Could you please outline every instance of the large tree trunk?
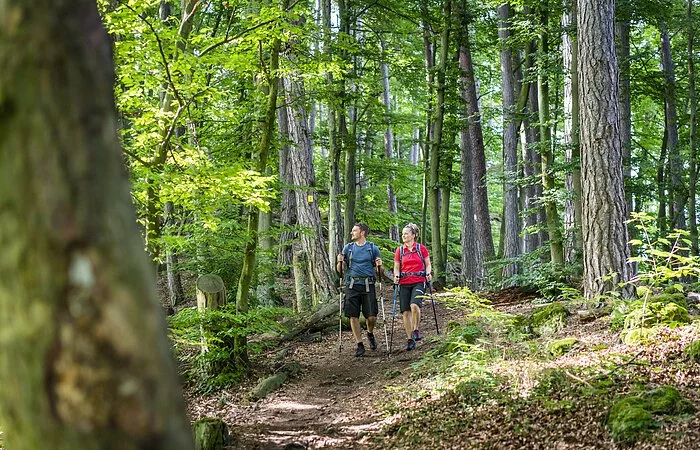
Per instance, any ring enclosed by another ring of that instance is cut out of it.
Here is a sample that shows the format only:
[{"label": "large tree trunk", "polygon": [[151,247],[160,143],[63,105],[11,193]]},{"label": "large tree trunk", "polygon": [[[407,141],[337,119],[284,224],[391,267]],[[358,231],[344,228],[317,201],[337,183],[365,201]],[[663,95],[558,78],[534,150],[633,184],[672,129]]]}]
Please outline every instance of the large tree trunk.
[{"label": "large tree trunk", "polygon": [[[519,243],[518,178],[518,137],[515,116],[515,87],[512,63],[513,57],[509,41],[511,34],[509,27],[510,13],[510,6],[505,2],[499,8],[499,26],[498,33],[501,49],[500,58],[502,85],[503,143],[504,185],[503,216],[504,227],[502,257],[508,259],[517,257],[520,253]],[[518,273],[517,263],[509,263],[503,269],[502,277],[507,278]]]},{"label": "large tree trunk", "polygon": [[[618,8],[616,12],[620,20],[615,23],[616,45],[619,73],[620,133],[623,163],[623,175],[625,182],[630,181],[632,176],[631,163],[631,129],[632,125],[631,120],[630,77],[630,20],[629,15],[626,11],[627,8]],[[632,209],[632,197],[631,192],[626,192],[627,214],[629,219]],[[630,232],[634,230],[634,227],[627,227]]]},{"label": "large tree trunk", "polygon": [[669,161],[669,190],[672,209],[671,220],[671,227],[678,229],[685,229],[685,193],[682,184],[681,170],[683,170],[678,139],[678,134],[675,77],[671,54],[671,48],[669,34],[664,23],[661,34],[661,55],[664,78],[665,125],[667,136],[667,149]]},{"label": "large tree trunk", "polygon": [[[580,138],[582,162],[582,191],[584,259],[584,290],[586,298],[594,298],[607,292],[619,289],[617,283],[629,281],[626,211],[622,169],[622,152],[619,131],[618,72],[614,40],[614,6],[612,0],[580,0],[577,21],[579,37],[579,98],[581,109],[581,123]],[[630,295],[632,290],[628,286],[622,289],[625,295]]]},{"label": "large tree trunk", "polygon": [[[465,219],[473,221],[474,231],[474,246],[466,250],[473,253],[476,271],[474,280],[477,286],[481,286],[486,277],[485,262],[492,258],[494,254],[494,248],[490,222],[486,181],[486,169],[485,150],[478,99],[468,32],[466,25],[466,19],[462,17],[461,24],[463,42],[460,45],[460,67],[462,71],[461,93],[466,109],[466,124],[468,132],[468,142],[469,153],[465,154],[462,146],[462,157],[470,157],[469,166],[472,179],[470,191],[464,190],[462,196],[469,192],[472,196],[473,214]],[[466,11],[466,4],[461,4],[462,11]],[[467,189],[465,184],[462,189]]]},{"label": "large tree trunk", "polygon": [[278,126],[280,134],[281,142],[279,153],[279,166],[280,182],[282,183],[280,209],[280,226],[282,230],[279,240],[279,248],[277,261],[283,273],[288,273],[292,263],[292,243],[295,237],[295,232],[290,229],[297,221],[295,193],[288,187],[293,185],[293,181],[290,155],[291,149],[289,143],[291,139],[289,132],[287,109],[286,107],[282,107],[277,110],[278,116]]},{"label": "large tree trunk", "polygon": [[0,130],[0,197],[3,201],[0,235],[0,316],[3,320],[0,344],[0,410],[6,447],[25,450],[180,449],[193,447],[161,308],[154,288],[155,282],[137,230],[117,138],[110,43],[101,25],[95,2],[84,0],[4,0],[0,5]]},{"label": "large tree trunk", "polygon": [[[557,265],[564,265],[563,242],[560,227],[560,220],[555,200],[552,195],[555,188],[553,173],[554,156],[552,148],[552,129],[550,122],[549,85],[547,73],[548,67],[545,59],[548,52],[548,40],[546,31],[542,31],[538,40],[539,62],[540,66],[537,77],[540,130],[540,151],[542,162],[541,176],[545,197],[545,210],[551,261]],[[541,29],[546,30],[548,21],[548,12],[542,11]]]},{"label": "large tree trunk", "polygon": [[315,189],[315,179],[313,161],[313,150],[310,145],[307,122],[307,114],[304,102],[305,97],[302,81],[285,77],[284,81],[285,95],[288,114],[290,135],[292,139],[291,158],[292,173],[295,189],[298,223],[302,230],[301,237],[302,249],[309,259],[312,270],[310,274],[311,293],[315,303],[323,303],[337,291],[328,261],[327,247],[324,245],[318,201],[318,195]]},{"label": "large tree trunk", "polygon": [[[565,112],[564,125],[564,143],[566,147],[566,163],[573,163],[573,167],[565,180],[565,187],[570,196],[566,199],[564,219],[565,241],[565,258],[568,263],[577,261],[582,248],[581,209],[581,180],[580,163],[579,126],[578,71],[577,67],[578,53],[578,43],[572,30],[562,34],[563,46],[563,57],[565,69],[564,86],[564,108]],[[562,19],[562,25],[565,30],[570,30],[576,17],[576,3],[574,0],[571,11],[565,12]]]},{"label": "large tree trunk", "polygon": [[696,218],[696,199],[697,177],[696,161],[697,153],[697,102],[695,90],[695,86],[694,61],[695,57],[694,50],[694,28],[692,12],[693,0],[688,0],[687,10],[688,42],[687,41],[688,71],[689,121],[690,122],[689,149],[690,154],[689,171],[689,190],[688,213],[688,228],[690,232],[692,255],[698,255],[698,232]]}]

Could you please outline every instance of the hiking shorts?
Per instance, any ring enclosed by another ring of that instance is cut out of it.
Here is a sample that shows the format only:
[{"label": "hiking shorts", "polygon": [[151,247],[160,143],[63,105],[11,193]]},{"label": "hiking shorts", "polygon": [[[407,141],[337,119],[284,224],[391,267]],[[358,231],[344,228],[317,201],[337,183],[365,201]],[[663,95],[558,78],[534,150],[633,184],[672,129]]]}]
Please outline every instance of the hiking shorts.
[{"label": "hiking shorts", "polygon": [[399,285],[400,313],[412,310],[410,304],[416,304],[419,308],[422,307],[423,301],[422,296],[425,296],[425,282],[421,282],[412,284]]},{"label": "hiking shorts", "polygon": [[374,317],[378,316],[378,306],[374,284],[369,284],[369,292],[366,291],[366,287],[362,284],[356,284],[352,288],[346,287],[344,305],[344,312],[347,317],[359,317],[361,311],[365,318]]}]

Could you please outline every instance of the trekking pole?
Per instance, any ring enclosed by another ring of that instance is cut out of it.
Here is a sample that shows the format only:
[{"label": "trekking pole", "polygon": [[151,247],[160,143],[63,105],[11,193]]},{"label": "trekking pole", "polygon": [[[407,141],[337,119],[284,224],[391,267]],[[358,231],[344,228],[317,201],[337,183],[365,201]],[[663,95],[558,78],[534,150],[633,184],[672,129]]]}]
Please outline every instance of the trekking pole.
[{"label": "trekking pole", "polygon": [[391,354],[391,350],[393,342],[394,326],[395,315],[397,298],[398,288],[398,284],[395,284],[394,289],[394,295],[393,302],[392,315],[391,336],[389,344],[389,355]]},{"label": "trekking pole", "polygon": [[438,335],[440,334],[438,324],[434,300],[432,286],[432,282],[433,281],[429,282],[430,298],[431,298],[432,308],[434,313],[434,317],[436,326],[436,330]]},{"label": "trekking pole", "polygon": [[342,267],[340,272],[339,293],[339,349],[339,353],[343,352],[342,351],[342,309],[344,286]]},{"label": "trekking pole", "polygon": [[384,294],[382,288],[381,276],[382,274],[381,266],[378,266],[377,269],[378,275],[378,279],[380,295],[380,299],[382,311],[382,319],[384,324],[385,344],[385,348],[388,352],[389,347],[388,338],[386,319],[385,315],[384,298]]}]

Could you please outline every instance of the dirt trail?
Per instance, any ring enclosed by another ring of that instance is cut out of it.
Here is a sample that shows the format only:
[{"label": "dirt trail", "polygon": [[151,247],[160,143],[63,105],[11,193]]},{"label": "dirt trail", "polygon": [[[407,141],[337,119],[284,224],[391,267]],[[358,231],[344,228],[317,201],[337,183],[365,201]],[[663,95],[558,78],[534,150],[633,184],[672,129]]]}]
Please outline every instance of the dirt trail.
[{"label": "dirt trail", "polygon": [[[378,343],[378,350],[370,350],[364,332],[363,337],[367,351],[362,359],[354,357],[356,347],[349,331],[343,330],[342,354],[338,348],[338,333],[316,335],[313,342],[297,342],[291,345],[286,360],[300,363],[302,370],[279,389],[257,402],[244,401],[244,390],[224,392],[210,398],[192,397],[188,401],[191,418],[196,419],[205,415],[219,416],[229,425],[233,438],[230,449],[360,448],[367,437],[381,428],[382,414],[375,403],[383,397],[388,385],[395,386],[402,384],[411,371],[411,364],[420,359],[423,353],[435,345],[430,338],[437,333],[430,300],[424,303],[421,327],[424,337],[413,351],[405,351],[406,338],[401,319],[398,313],[395,322],[391,356],[387,356],[383,325],[381,320],[374,332]],[[435,302],[440,330],[444,331],[447,321],[457,319],[458,312],[447,310],[436,295]],[[391,331],[391,311],[393,292],[390,287],[385,287],[384,294],[389,334]]]}]

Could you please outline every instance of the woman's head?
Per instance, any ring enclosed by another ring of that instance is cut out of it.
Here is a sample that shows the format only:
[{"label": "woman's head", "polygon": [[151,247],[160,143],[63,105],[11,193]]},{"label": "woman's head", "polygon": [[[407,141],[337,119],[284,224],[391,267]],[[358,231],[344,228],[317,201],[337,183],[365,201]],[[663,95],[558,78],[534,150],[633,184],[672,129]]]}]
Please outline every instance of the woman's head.
[{"label": "woman's head", "polygon": [[419,235],[419,228],[416,224],[412,223],[408,223],[403,229],[402,234],[402,239],[404,243],[409,243],[417,240]]}]

